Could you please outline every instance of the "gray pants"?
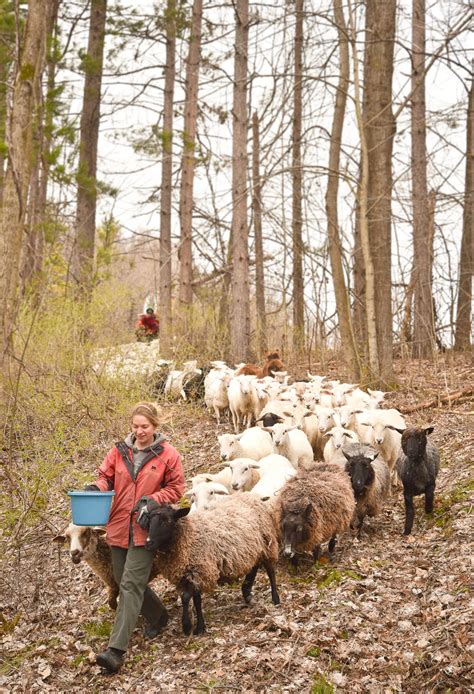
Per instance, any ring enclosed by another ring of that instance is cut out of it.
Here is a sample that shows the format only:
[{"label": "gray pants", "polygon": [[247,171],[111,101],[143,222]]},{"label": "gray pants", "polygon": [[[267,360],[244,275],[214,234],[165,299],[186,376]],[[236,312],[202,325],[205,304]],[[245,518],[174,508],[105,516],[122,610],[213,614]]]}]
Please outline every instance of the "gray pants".
[{"label": "gray pants", "polygon": [[123,651],[127,650],[130,637],[135,627],[139,614],[143,615],[148,623],[153,625],[157,624],[166,613],[166,608],[158,597],[147,585],[154,557],[154,553],[147,550],[143,547],[128,546],[130,548],[111,547],[112,562],[114,577],[120,589],[118,606],[112,631],[109,641],[109,646]]}]

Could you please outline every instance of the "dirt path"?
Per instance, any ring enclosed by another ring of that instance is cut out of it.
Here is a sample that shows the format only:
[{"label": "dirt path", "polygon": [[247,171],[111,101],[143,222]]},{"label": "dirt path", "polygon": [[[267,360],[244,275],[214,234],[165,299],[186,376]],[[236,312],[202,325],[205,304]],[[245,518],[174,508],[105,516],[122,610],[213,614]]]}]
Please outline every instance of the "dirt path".
[{"label": "dirt path", "polygon": [[[317,694],[333,692],[373,693],[472,692],[473,614],[469,588],[474,552],[472,515],[474,424],[472,400],[464,399],[454,404],[413,413],[411,423],[434,423],[433,439],[441,449],[442,462],[432,519],[424,516],[419,498],[412,537],[402,537],[404,512],[401,496],[393,496],[382,515],[369,521],[359,541],[348,535],[341,537],[332,565],[324,556],[319,564],[303,561],[296,574],[281,560],[277,576],[282,602],[281,607],[272,606],[266,576],[257,576],[252,607],[244,607],[238,586],[219,589],[202,601],[209,630],[204,636],[185,638],[180,631],[180,608],[175,591],[161,579],[154,585],[169,607],[172,621],[162,637],[147,643],[137,631],[125,666],[117,677],[104,677],[92,658],[106,642],[112,615],[106,604],[105,592],[86,566],[72,566],[65,552],[60,552],[50,542],[54,528],[31,529],[21,551],[3,558],[0,611],[5,616],[0,639],[0,692],[139,692],[310,692]],[[216,425],[199,406],[169,406],[168,436],[183,452],[188,475],[216,462]],[[396,407],[464,386],[474,375],[465,362],[452,366],[398,365],[404,388],[389,402]],[[52,519],[58,528],[62,521],[60,513]]]}]

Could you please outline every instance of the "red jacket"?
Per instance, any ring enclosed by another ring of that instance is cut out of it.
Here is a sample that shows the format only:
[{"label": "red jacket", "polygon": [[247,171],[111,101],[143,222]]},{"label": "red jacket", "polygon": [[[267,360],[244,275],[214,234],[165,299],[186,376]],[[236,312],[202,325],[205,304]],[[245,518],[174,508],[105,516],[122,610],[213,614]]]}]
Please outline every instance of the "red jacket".
[{"label": "red jacket", "polygon": [[159,322],[154,314],[142,314],[137,324],[137,327],[142,326],[148,330],[153,333],[158,332],[159,328]]},{"label": "red jacket", "polygon": [[124,442],[120,442],[110,450],[98,470],[99,477],[93,483],[102,491],[115,491],[109,520],[106,527],[108,545],[128,548],[130,538],[135,546],[144,546],[148,533],[136,523],[136,512],[131,519],[131,510],[142,496],[147,496],[162,504],[178,502],[184,491],[184,475],[180,456],[177,450],[164,440],[152,447],[156,450],[151,451],[140,468],[134,481],[133,476],[133,464],[130,450]]}]

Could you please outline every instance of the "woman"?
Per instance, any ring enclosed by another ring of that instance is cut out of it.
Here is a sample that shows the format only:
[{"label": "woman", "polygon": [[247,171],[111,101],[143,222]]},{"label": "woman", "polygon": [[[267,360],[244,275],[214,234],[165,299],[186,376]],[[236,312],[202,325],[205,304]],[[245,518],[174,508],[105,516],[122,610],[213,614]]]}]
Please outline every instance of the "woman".
[{"label": "woman", "polygon": [[[178,502],[184,492],[184,477],[180,455],[157,431],[159,421],[157,409],[151,402],[140,402],[133,408],[131,422],[131,433],[109,451],[98,471],[100,476],[85,490],[116,491],[107,527],[107,541],[111,548],[114,577],[120,589],[118,607],[107,650],[96,656],[96,662],[110,672],[117,672],[120,668],[139,614],[143,614],[147,623],[145,635],[152,639],[163,629],[168,620],[167,612],[159,597],[147,586],[154,555],[144,547],[147,535],[146,528],[146,514],[159,504]],[[136,520],[140,516],[140,525]]]}]

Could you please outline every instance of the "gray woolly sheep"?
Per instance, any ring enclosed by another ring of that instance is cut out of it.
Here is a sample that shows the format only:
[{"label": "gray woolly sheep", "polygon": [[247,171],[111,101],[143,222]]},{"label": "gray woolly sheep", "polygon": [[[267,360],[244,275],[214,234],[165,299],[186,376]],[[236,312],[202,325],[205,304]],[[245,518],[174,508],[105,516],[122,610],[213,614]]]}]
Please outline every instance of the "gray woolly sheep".
[{"label": "gray woolly sheep", "polygon": [[418,428],[396,429],[402,435],[401,442],[401,450],[396,462],[397,472],[403,484],[405,507],[405,520],[404,535],[411,534],[414,518],[414,512],[413,497],[423,494],[425,495],[425,513],[432,513],[436,480],[440,464],[439,452],[435,445],[427,440],[427,436],[433,432],[434,427]]},{"label": "gray woolly sheep", "polygon": [[260,563],[265,567],[270,581],[273,604],[280,604],[276,585],[274,568],[278,558],[278,535],[274,506],[249,493],[244,492],[225,499],[210,511],[198,511],[190,517],[184,517],[190,512],[187,508],[178,509],[168,505],[162,506],[151,515],[149,534],[146,545],[149,550],[156,551],[160,573],[181,591],[183,609],[182,616],[182,627],[185,634],[190,634],[192,627],[189,604],[192,597],[198,619],[193,634],[201,634],[206,630],[201,603],[201,592],[211,592],[219,582],[234,582],[243,576],[242,593],[246,603],[250,602],[252,588]]},{"label": "gray woolly sheep", "polygon": [[346,459],[346,470],[350,478],[356,501],[356,509],[353,523],[358,529],[358,535],[360,535],[365,516],[373,517],[381,512],[384,502],[390,491],[390,472],[387,464],[375,449],[367,445],[352,443],[345,446],[342,450],[343,454]]},{"label": "gray woolly sheep", "polygon": [[351,483],[345,471],[338,464],[312,464],[298,471],[297,475],[288,481],[280,492],[280,524],[284,556],[291,557],[293,565],[297,563],[294,555],[298,552],[311,551],[316,560],[319,556],[321,543],[329,541],[329,551],[332,552],[336,543],[336,535],[348,529],[355,511],[355,502]]}]

